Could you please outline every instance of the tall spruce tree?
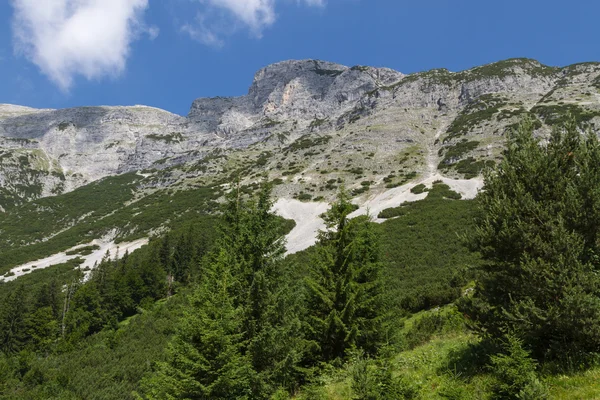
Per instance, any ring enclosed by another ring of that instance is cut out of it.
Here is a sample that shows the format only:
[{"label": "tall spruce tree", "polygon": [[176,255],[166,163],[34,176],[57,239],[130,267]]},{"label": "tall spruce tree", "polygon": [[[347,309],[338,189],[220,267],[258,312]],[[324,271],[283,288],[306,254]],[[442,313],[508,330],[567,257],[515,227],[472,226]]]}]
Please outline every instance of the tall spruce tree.
[{"label": "tall spruce tree", "polygon": [[554,132],[546,144],[534,138],[532,124],[526,120],[510,137],[504,159],[498,167],[485,175],[485,186],[478,199],[481,214],[477,230],[473,236],[473,247],[483,255],[485,265],[473,297],[462,301],[461,308],[472,321],[475,328],[492,339],[501,339],[506,332],[515,335],[537,358],[600,351],[600,147],[596,135],[589,132],[581,133],[574,120]]},{"label": "tall spruce tree", "polygon": [[242,323],[243,310],[241,306],[236,306],[237,300],[233,294],[233,287],[236,282],[231,265],[234,265],[232,254],[221,248],[212,261],[204,270],[202,282],[191,297],[190,306],[181,321],[176,335],[169,345],[169,358],[167,362],[159,364],[156,373],[142,382],[147,399],[244,399],[251,398],[251,387],[255,375],[248,355],[244,355],[242,350],[245,345]]},{"label": "tall spruce tree", "polygon": [[26,331],[27,297],[24,285],[20,285],[8,294],[0,304],[0,351],[8,355],[20,351],[23,347],[27,338]]},{"label": "tall spruce tree", "polygon": [[295,308],[298,304],[281,268],[284,245],[276,217],[271,214],[270,187],[264,185],[256,201],[243,201],[238,190],[232,191],[224,208],[223,223],[216,248],[204,261],[200,279],[201,284],[195,291],[191,307],[170,347],[170,362],[161,365],[155,376],[147,380],[148,398],[242,398],[246,395],[254,399],[267,398],[278,387],[294,388],[299,373],[296,367],[302,356],[301,348],[300,325]]},{"label": "tall spruce tree", "polygon": [[345,190],[341,189],[337,200],[324,217],[327,229],[319,234],[316,256],[311,260],[309,277],[307,281],[308,300],[309,336],[319,349],[315,361],[328,361],[345,358],[348,350],[357,347],[371,354],[375,352],[380,341],[382,316],[380,269],[378,243],[377,235],[369,218],[364,216],[349,220],[349,215],[354,209]]}]

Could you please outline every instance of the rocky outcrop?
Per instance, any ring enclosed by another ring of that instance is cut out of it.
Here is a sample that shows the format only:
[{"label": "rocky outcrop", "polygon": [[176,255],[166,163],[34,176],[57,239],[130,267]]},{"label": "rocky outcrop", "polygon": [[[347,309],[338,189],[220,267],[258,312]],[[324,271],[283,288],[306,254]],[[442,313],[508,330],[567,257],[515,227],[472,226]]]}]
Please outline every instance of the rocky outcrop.
[{"label": "rocky outcrop", "polygon": [[[200,98],[193,102],[188,115],[184,117],[151,107],[84,107],[60,110],[41,110],[11,105],[0,105],[0,194],[25,199],[59,193],[103,177],[128,171],[162,169],[170,166],[197,162],[217,150],[242,149],[257,143],[265,143],[263,149],[268,151],[280,148],[307,134],[333,138],[329,156],[320,158],[314,151],[303,155],[302,164],[329,169],[335,166],[333,155],[350,157],[359,149],[379,150],[376,156],[362,157],[384,173],[394,171],[392,160],[400,153],[410,151],[420,153],[411,169],[429,168],[441,161],[444,168],[470,156],[475,161],[482,159],[494,159],[502,145],[499,139],[504,129],[528,112],[544,124],[562,107],[580,107],[588,122],[600,115],[599,87],[600,65],[591,63],[559,68],[547,67],[533,60],[515,59],[491,64],[456,73],[441,69],[408,75],[389,69],[360,66],[350,67],[317,60],[286,61],[267,66],[256,73],[247,95],[233,98]],[[462,141],[478,142],[459,155],[445,156],[451,147]],[[22,189],[29,186],[36,188],[30,191]]]}]

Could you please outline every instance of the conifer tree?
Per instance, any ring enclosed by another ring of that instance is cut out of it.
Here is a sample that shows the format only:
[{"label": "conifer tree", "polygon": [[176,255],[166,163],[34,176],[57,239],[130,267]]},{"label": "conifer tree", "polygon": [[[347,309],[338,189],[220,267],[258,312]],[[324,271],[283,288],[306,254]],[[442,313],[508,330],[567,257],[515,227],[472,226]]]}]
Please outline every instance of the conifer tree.
[{"label": "conifer tree", "polygon": [[11,354],[19,351],[25,343],[26,337],[26,320],[25,316],[27,311],[26,304],[26,295],[25,288],[21,284],[7,295],[0,304],[0,351],[6,354]]},{"label": "conifer tree", "polygon": [[307,278],[309,327],[309,336],[319,349],[316,360],[328,361],[344,358],[348,350],[354,347],[359,347],[370,353],[374,353],[380,340],[382,316],[380,270],[378,242],[374,229],[368,218],[363,216],[351,220],[347,217],[354,209],[346,192],[342,188],[336,200],[324,217],[327,229],[319,234],[316,256],[311,261],[309,278]]},{"label": "conifer tree", "polygon": [[155,376],[147,380],[147,398],[246,398],[258,399],[267,397],[278,387],[293,388],[298,372],[296,366],[301,358],[299,330],[300,325],[294,308],[298,303],[291,300],[293,295],[280,268],[283,251],[283,242],[276,217],[270,213],[270,187],[263,187],[257,201],[243,201],[237,189],[229,194],[224,210],[220,237],[217,241],[216,248],[204,261],[199,285],[192,299],[192,303],[170,348],[170,361],[161,365]]},{"label": "conifer tree", "polygon": [[182,319],[176,335],[169,347],[169,358],[167,362],[159,364],[157,372],[143,382],[147,399],[240,399],[251,398],[251,385],[254,373],[248,356],[242,354],[242,349],[245,344],[243,339],[242,320],[243,309],[235,304],[237,299],[232,295],[235,278],[231,269],[232,257],[222,248],[211,264],[205,268],[202,283],[195,291],[191,299],[191,307]]},{"label": "conifer tree", "polygon": [[513,334],[538,358],[585,352],[598,352],[600,348],[600,195],[600,146],[594,133],[587,132],[582,134],[574,120],[555,130],[547,143],[542,143],[534,137],[532,124],[526,120],[510,137],[504,159],[498,167],[485,175],[485,186],[478,198],[481,214],[477,230],[473,236],[473,247],[482,254],[485,264],[474,297],[462,300],[461,308],[471,319],[474,327],[487,337],[499,340],[507,333]]}]

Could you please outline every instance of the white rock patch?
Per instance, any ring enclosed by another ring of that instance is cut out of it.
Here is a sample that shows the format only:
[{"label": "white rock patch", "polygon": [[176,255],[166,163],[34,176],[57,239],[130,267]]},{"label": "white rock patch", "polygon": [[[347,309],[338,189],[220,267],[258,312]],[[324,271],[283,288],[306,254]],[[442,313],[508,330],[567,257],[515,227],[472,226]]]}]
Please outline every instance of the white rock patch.
[{"label": "white rock patch", "polygon": [[277,214],[284,218],[294,220],[297,224],[286,237],[287,241],[286,246],[287,254],[292,254],[303,250],[315,244],[317,239],[317,232],[325,228],[324,222],[320,216],[328,210],[330,204],[322,202],[302,202],[298,200],[281,198],[274,204],[273,211]]},{"label": "white rock patch", "polygon": [[[463,199],[473,199],[483,186],[483,179],[477,178],[468,180],[462,179],[449,179],[436,174],[420,181],[414,182],[376,194],[368,198],[358,198],[360,208],[351,214],[351,218],[367,214],[373,216],[375,222],[382,223],[386,219],[377,219],[376,216],[385,209],[399,206],[405,202],[411,202],[424,199],[428,193],[415,194],[410,192],[411,188],[421,183],[431,188],[434,181],[440,180],[453,190],[461,194]],[[296,223],[295,228],[286,236],[287,242],[286,246],[287,254],[292,254],[303,250],[315,244],[317,240],[318,231],[325,228],[324,222],[320,216],[329,209],[329,204],[321,202],[303,202],[293,199],[280,199],[274,204],[273,211],[278,215],[287,219],[293,219]]]},{"label": "white rock patch", "polygon": [[[116,244],[112,238],[108,238],[96,239],[89,243],[76,246],[65,251],[46,258],[27,263],[14,268],[10,272],[15,274],[12,276],[0,276],[0,281],[9,282],[36,270],[47,268],[55,265],[62,264],[79,257],[85,261],[80,266],[81,269],[94,268],[108,252],[112,260],[118,256],[121,257],[128,251],[130,253],[138,249],[149,242],[147,238],[139,239],[132,242]],[[94,251],[88,255],[68,255],[65,253],[87,246],[96,245],[100,247],[99,249]]]}]

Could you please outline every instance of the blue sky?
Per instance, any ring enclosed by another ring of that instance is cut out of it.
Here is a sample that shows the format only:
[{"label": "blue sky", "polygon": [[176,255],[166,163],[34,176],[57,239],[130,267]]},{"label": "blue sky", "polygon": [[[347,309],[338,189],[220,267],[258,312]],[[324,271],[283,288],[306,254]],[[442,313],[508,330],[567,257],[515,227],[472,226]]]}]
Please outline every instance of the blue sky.
[{"label": "blue sky", "polygon": [[196,97],[245,95],[256,70],[271,63],[287,59],[315,58],[351,65],[385,66],[407,73],[443,67],[455,71],[511,57],[530,57],[550,65],[561,66],[584,61],[600,61],[600,49],[597,17],[600,13],[600,1],[513,0],[496,1],[446,0],[150,0],[5,0],[0,2],[0,102],[43,108],[60,108],[88,105],[123,105],[146,104],[184,115]]}]

